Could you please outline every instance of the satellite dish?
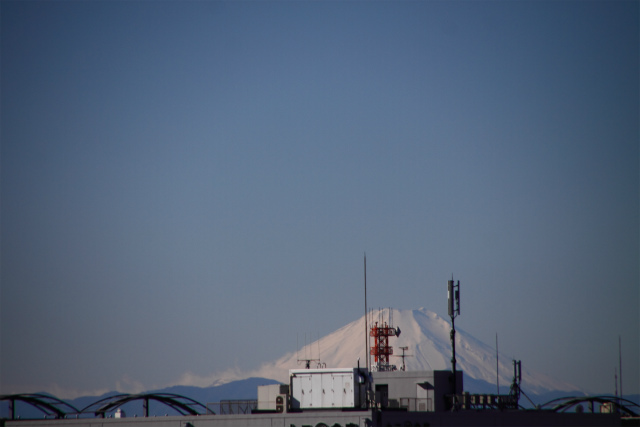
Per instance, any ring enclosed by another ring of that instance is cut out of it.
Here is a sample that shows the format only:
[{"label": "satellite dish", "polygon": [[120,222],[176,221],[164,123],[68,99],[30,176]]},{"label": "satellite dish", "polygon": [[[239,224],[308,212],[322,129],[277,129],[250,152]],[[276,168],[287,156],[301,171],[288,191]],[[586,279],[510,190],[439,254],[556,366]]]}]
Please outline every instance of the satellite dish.
[{"label": "satellite dish", "polygon": [[396,337],[399,337],[401,332],[400,328],[398,326],[396,329]]}]

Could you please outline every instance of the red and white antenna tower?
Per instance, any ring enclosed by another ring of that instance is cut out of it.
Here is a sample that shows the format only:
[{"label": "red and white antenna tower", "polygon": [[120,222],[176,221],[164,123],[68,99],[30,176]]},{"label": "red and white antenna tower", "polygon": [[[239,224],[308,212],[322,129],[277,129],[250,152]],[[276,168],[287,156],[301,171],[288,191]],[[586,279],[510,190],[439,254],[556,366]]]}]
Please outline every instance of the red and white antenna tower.
[{"label": "red and white antenna tower", "polygon": [[370,330],[370,336],[374,338],[374,343],[370,349],[370,355],[374,356],[376,364],[377,371],[391,371],[396,370],[396,366],[389,363],[389,358],[393,353],[393,347],[389,346],[389,337],[394,336],[398,337],[400,334],[400,328],[394,328],[386,322],[381,321],[374,323]]}]

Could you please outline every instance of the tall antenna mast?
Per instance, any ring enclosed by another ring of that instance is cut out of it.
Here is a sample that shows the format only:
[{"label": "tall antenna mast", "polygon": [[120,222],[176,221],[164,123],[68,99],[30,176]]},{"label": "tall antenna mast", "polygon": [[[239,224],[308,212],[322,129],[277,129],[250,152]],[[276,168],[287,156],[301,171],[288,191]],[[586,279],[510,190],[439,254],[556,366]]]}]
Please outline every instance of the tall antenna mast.
[{"label": "tall antenna mast", "polygon": [[459,280],[455,285],[452,274],[452,279],[448,281],[448,313],[451,318],[452,329],[451,330],[450,335],[452,347],[452,360],[451,358],[452,371],[453,401],[452,410],[457,410],[457,399],[456,368],[455,343],[455,333],[456,335],[454,320],[460,313],[460,292],[459,290],[460,284]]},{"label": "tall antenna mast", "polygon": [[497,386],[497,392],[498,396],[500,394],[499,385],[499,363],[498,340],[498,335],[496,332],[496,366]]},{"label": "tall antenna mast", "polygon": [[622,379],[622,365],[621,346],[621,337],[619,334],[619,375],[620,393],[620,397],[623,398]]},{"label": "tall antenna mast", "polygon": [[364,254],[364,291],[365,313],[365,344],[366,366],[368,372],[369,370],[369,358],[370,360],[369,352],[368,334],[369,335],[367,316],[368,314],[367,301],[367,292],[366,269],[366,251]]}]

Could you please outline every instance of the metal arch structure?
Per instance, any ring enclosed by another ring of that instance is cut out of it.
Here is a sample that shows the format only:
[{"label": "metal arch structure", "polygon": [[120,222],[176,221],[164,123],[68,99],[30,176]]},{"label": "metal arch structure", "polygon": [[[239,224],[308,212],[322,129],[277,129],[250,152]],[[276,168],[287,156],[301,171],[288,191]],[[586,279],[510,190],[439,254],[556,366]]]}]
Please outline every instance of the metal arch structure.
[{"label": "metal arch structure", "polygon": [[45,417],[53,416],[57,419],[62,419],[69,415],[75,415],[80,412],[77,408],[55,397],[48,395],[35,393],[37,394],[20,394],[4,395],[0,396],[0,400],[9,402],[11,417],[12,421],[16,419],[16,401],[24,402],[36,408],[45,414]]},{"label": "metal arch structure", "polygon": [[[93,413],[96,417],[105,418],[105,414],[112,411],[129,402],[139,400],[143,400],[143,407],[144,417],[149,417],[149,401],[153,400],[162,403],[178,412],[181,415],[201,415],[206,413],[206,407],[201,403],[182,395],[165,393],[148,393],[135,395],[129,394],[120,394],[107,397],[91,404],[80,411],[80,413]],[[199,411],[195,408],[201,409]]]},{"label": "metal arch structure", "polygon": [[640,413],[640,405],[639,405],[632,401],[618,397],[612,396],[584,396],[578,397],[573,396],[569,397],[565,397],[552,400],[540,406],[540,409],[548,409],[557,412],[565,412],[573,408],[582,403],[589,403],[592,413],[594,403],[605,404],[611,405],[612,409],[623,414],[633,417],[638,417]]}]

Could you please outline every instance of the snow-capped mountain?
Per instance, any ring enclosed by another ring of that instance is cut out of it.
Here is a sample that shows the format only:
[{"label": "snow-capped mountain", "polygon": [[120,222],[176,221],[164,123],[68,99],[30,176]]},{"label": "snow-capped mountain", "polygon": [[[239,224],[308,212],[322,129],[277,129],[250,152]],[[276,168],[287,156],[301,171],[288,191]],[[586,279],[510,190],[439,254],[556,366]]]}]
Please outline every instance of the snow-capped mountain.
[{"label": "snow-capped mountain", "polygon": [[[411,357],[405,357],[406,370],[442,370],[451,369],[450,322],[430,311],[422,308],[417,310],[391,310],[393,326],[402,329],[399,338],[391,338],[390,345],[394,347],[394,356],[402,355],[401,347],[406,346]],[[251,372],[251,376],[270,378],[284,382],[288,381],[288,369],[304,368],[304,364],[298,361],[305,359],[319,359],[328,367],[356,367],[359,361],[361,367],[366,366],[365,345],[365,318],[363,317],[310,344],[293,353],[288,353],[276,361],[264,364],[256,371]],[[487,384],[496,384],[496,356],[494,348],[478,340],[461,329],[457,328],[456,339],[456,351],[457,369],[463,371],[466,384],[483,382]],[[578,387],[522,367],[522,387],[527,393],[540,394],[556,391],[577,391]],[[512,382],[513,368],[511,360],[507,356],[500,355],[499,369],[501,386],[507,386]],[[370,327],[372,321],[389,321],[389,310],[385,309],[368,319]],[[400,357],[393,357],[391,363],[401,367],[402,361]],[[312,362],[312,367],[316,367],[316,362]]]}]

